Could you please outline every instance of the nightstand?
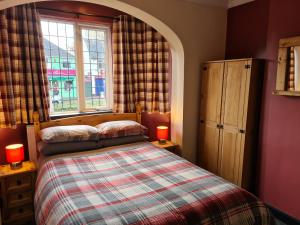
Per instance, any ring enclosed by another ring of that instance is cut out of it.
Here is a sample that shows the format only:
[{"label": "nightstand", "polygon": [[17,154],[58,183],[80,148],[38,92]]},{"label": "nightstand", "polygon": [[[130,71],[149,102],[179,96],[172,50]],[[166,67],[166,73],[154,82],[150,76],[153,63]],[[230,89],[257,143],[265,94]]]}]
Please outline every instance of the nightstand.
[{"label": "nightstand", "polygon": [[0,168],[1,195],[2,215],[2,223],[5,225],[14,225],[35,224],[34,215],[34,207],[33,202],[35,181],[36,175],[36,167],[33,162],[25,161],[23,164],[22,168],[15,170],[11,170],[9,165],[1,165]]},{"label": "nightstand", "polygon": [[179,156],[181,156],[181,154],[179,150],[179,145],[174,143],[170,141],[166,141],[166,143],[164,144],[159,144],[159,142],[157,141],[152,141],[154,142],[150,142],[154,145],[158,147],[163,148]]}]

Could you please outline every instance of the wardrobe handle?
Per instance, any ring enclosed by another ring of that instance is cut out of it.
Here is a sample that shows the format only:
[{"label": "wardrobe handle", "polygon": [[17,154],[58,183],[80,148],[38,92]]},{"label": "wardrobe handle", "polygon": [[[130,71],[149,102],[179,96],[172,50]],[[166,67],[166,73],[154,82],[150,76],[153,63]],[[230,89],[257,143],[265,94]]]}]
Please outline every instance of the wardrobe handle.
[{"label": "wardrobe handle", "polygon": [[245,134],[245,130],[241,129],[239,129],[239,132],[243,134],[244,132]]},{"label": "wardrobe handle", "polygon": [[204,120],[200,120],[200,123],[204,123]]},{"label": "wardrobe handle", "polygon": [[223,125],[221,124],[217,124],[217,128],[219,129],[223,129]]}]

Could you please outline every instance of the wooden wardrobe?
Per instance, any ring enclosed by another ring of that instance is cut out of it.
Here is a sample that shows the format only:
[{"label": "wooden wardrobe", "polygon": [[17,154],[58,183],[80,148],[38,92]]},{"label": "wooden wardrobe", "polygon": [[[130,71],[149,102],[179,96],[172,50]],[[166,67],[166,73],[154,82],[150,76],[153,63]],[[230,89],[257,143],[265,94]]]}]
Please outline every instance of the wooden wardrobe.
[{"label": "wooden wardrobe", "polygon": [[256,152],[259,112],[263,70],[263,65],[261,61],[253,59],[241,59],[237,60],[228,60],[208,62],[204,64],[201,80],[200,126],[199,151],[198,158],[200,166],[224,178],[229,181],[247,189],[251,188],[251,181],[254,170],[253,165]]}]

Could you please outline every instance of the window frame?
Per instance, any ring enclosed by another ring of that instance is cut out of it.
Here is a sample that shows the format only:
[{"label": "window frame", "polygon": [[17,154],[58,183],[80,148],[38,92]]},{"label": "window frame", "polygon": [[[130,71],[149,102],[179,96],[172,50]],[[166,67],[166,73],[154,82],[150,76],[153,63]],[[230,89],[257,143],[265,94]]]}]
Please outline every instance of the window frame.
[{"label": "window frame", "polygon": [[[78,109],[74,111],[60,112],[50,113],[50,117],[55,117],[70,116],[88,113],[111,112],[113,104],[113,84],[112,63],[112,59],[111,26],[104,23],[105,24],[94,22],[85,22],[74,20],[58,17],[41,15],[41,21],[45,20],[53,22],[60,23],[72,24],[74,29],[74,46],[76,70],[77,82],[77,99]],[[91,108],[86,108],[85,95],[84,66],[83,53],[84,55],[83,48],[82,29],[95,29],[99,30],[104,31],[105,35],[105,54],[105,69],[106,73],[105,80],[105,92],[106,106]],[[47,78],[48,80],[48,73]]]}]

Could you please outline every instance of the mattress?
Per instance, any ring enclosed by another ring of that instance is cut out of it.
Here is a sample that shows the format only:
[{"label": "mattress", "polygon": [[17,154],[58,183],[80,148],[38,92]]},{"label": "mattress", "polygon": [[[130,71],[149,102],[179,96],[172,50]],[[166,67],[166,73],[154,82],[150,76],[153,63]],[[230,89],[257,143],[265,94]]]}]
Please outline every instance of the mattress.
[{"label": "mattress", "polygon": [[114,225],[121,224],[153,224],[157,225],[176,224],[235,224],[239,225],[266,224],[273,224],[273,219],[265,205],[253,195],[242,189],[166,150],[156,147],[147,141],[126,145],[111,147],[105,150],[84,152],[77,154],[68,154],[47,158],[40,165],[36,185],[35,197],[34,201],[36,222],[39,225],[48,224],[52,225],[59,224],[110,224]]}]

